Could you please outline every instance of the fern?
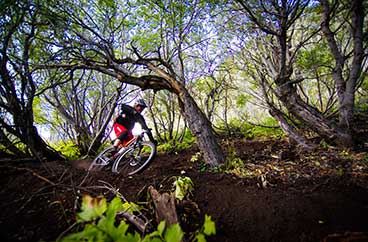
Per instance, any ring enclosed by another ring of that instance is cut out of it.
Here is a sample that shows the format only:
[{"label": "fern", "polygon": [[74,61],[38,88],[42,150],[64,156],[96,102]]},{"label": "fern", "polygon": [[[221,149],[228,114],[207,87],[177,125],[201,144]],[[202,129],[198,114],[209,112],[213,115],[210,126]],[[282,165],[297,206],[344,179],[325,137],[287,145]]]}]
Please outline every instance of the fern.
[{"label": "fern", "polygon": [[[123,203],[119,197],[115,197],[109,204],[104,197],[100,197],[94,198],[88,195],[85,195],[82,200],[81,210],[77,215],[77,223],[84,224],[83,231],[70,234],[61,239],[61,242],[93,241],[98,242],[176,242],[180,242],[184,236],[184,233],[179,224],[174,224],[165,229],[165,221],[162,221],[158,226],[156,231],[146,235],[142,238],[138,231],[128,232],[129,224],[122,220],[116,226],[116,216],[119,211],[128,211],[131,209],[136,209],[139,207],[133,203]],[[211,219],[211,217],[206,215],[204,224],[201,230],[197,231],[194,241],[202,242],[206,241],[205,236],[213,235],[216,233],[215,224]]]}]

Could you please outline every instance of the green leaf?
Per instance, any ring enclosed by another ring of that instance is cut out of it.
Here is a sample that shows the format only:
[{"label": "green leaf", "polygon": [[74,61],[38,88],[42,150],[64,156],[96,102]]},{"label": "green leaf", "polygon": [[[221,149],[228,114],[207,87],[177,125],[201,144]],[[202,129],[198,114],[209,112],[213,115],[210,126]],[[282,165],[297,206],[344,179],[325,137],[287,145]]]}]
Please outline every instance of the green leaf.
[{"label": "green leaf", "polygon": [[148,242],[163,242],[162,239],[158,238],[153,238],[147,241]]},{"label": "green leaf", "polygon": [[90,241],[109,241],[109,238],[106,233],[105,233],[96,227],[95,225],[87,224],[84,229],[84,230],[78,233],[71,234],[65,237],[60,241],[65,242],[69,242]]},{"label": "green leaf", "polygon": [[122,220],[119,225],[117,229],[121,235],[125,235],[129,227],[129,226],[126,222]]},{"label": "green leaf", "polygon": [[200,242],[206,242],[205,235],[201,233],[199,234],[197,234],[195,238],[195,241]]},{"label": "green leaf", "polygon": [[111,8],[116,8],[116,6],[114,0],[98,0],[98,4],[101,6],[105,6]]},{"label": "green leaf", "polygon": [[[102,217],[99,221],[97,225],[98,228],[105,233],[111,238],[114,240],[112,241],[117,241],[121,236],[125,234],[126,233],[122,233],[115,227],[114,222],[109,219],[105,217]],[[126,230],[123,230],[123,232],[126,232]]]},{"label": "green leaf", "polygon": [[115,227],[115,220],[117,212],[120,211],[124,210],[123,208],[123,204],[120,198],[119,197],[115,197],[109,204],[109,205],[106,212],[106,218],[101,218],[98,224],[99,228],[100,228],[108,234],[109,234],[111,238],[115,241],[119,241],[122,238],[124,238],[124,241],[130,240],[132,241],[137,241],[135,240],[134,240],[134,236],[130,234],[126,235],[126,233],[129,227],[130,226],[124,222],[126,221],[121,221],[118,227]]},{"label": "green leaf", "polygon": [[161,221],[158,226],[156,231],[154,231],[151,233],[145,236],[142,242],[160,242],[164,241],[162,239],[165,228],[166,221]]},{"label": "green leaf", "polygon": [[89,195],[85,195],[84,197],[83,195],[82,203],[81,212],[77,214],[77,221],[80,222],[87,222],[95,219],[101,216],[106,210],[107,209],[107,205],[106,198],[96,197],[98,198],[93,198]]},{"label": "green leaf", "polygon": [[162,236],[165,229],[166,222],[165,221],[161,221],[158,226],[157,229],[158,231],[160,236]]},{"label": "green leaf", "polygon": [[112,217],[115,218],[116,213],[121,210],[123,210],[123,205],[121,199],[119,197],[115,197],[110,203],[107,209],[106,213],[108,218]]},{"label": "green leaf", "polygon": [[181,228],[179,224],[172,224],[166,231],[164,237],[165,241],[170,242],[180,242],[182,239],[184,235],[184,233]]},{"label": "green leaf", "polygon": [[41,98],[39,97],[35,97],[32,104],[33,111],[35,123],[40,124],[48,124],[49,122],[47,119],[45,111],[43,107],[42,108]]},{"label": "green leaf", "polygon": [[132,213],[138,211],[139,211],[139,206],[136,204],[132,202],[126,202],[122,204],[122,206],[121,210],[124,211]]},{"label": "green leaf", "polygon": [[118,240],[115,241],[128,242],[140,242],[141,240],[139,233],[138,234],[135,230],[134,234],[130,234],[130,233],[126,235],[127,236],[121,238]]},{"label": "green leaf", "polygon": [[185,196],[193,191],[193,183],[189,177],[180,177],[174,182],[175,190],[175,197],[180,200],[183,200]]},{"label": "green leaf", "polygon": [[205,215],[205,221],[203,226],[204,228],[204,234],[209,235],[214,235],[216,234],[216,230],[215,223],[212,221],[211,216]]}]

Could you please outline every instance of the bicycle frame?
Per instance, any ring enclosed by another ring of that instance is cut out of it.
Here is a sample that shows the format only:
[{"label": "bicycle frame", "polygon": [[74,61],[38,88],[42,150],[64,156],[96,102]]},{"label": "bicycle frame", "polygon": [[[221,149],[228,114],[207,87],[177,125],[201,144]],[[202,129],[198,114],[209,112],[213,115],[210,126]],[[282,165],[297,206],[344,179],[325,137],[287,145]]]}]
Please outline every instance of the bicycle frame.
[{"label": "bicycle frame", "polygon": [[149,131],[143,130],[142,133],[137,136],[135,136],[130,140],[126,143],[126,145],[119,149],[118,153],[121,154],[123,154],[127,149],[133,147],[131,148],[135,149],[139,143],[143,140],[144,134],[148,132]]}]

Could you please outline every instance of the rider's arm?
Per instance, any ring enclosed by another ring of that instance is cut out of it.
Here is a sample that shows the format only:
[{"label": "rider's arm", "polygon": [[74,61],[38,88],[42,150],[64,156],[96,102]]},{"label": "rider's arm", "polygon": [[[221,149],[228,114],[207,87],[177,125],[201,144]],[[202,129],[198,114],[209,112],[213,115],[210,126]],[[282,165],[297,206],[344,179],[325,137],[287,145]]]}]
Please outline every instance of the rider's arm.
[{"label": "rider's arm", "polygon": [[143,130],[146,130],[150,140],[151,141],[155,143],[157,143],[153,136],[151,131],[148,127],[143,116],[142,115],[137,113],[136,118],[137,116],[137,123],[138,121],[141,125]]}]

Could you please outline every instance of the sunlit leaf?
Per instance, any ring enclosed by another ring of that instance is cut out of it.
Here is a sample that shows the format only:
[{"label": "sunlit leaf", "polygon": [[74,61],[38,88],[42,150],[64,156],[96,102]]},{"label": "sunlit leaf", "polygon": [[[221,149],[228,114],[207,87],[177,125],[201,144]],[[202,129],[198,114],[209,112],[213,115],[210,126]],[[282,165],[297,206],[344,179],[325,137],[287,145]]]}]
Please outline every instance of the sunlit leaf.
[{"label": "sunlit leaf", "polygon": [[166,222],[165,221],[161,221],[158,226],[157,229],[160,235],[161,236],[162,236],[165,229]]},{"label": "sunlit leaf", "polygon": [[200,233],[201,234],[196,235],[195,240],[198,242],[206,242],[206,239],[204,234]]},{"label": "sunlit leaf", "polygon": [[216,227],[214,222],[212,221],[211,216],[207,215],[205,215],[205,221],[203,226],[204,228],[204,234],[209,235],[215,235],[216,233]]},{"label": "sunlit leaf", "polygon": [[173,185],[175,186],[175,197],[180,200],[183,200],[185,196],[193,191],[193,183],[189,177],[179,177],[174,183]]},{"label": "sunlit leaf", "polygon": [[107,205],[106,198],[97,197],[99,198],[94,198],[88,195],[84,195],[82,201],[82,205],[81,210],[82,210],[78,215],[78,222],[87,222],[95,219],[99,217],[106,211],[107,207]]},{"label": "sunlit leaf", "polygon": [[165,241],[170,242],[180,242],[182,239],[184,235],[184,233],[181,228],[179,224],[173,224],[166,230],[164,235]]}]

